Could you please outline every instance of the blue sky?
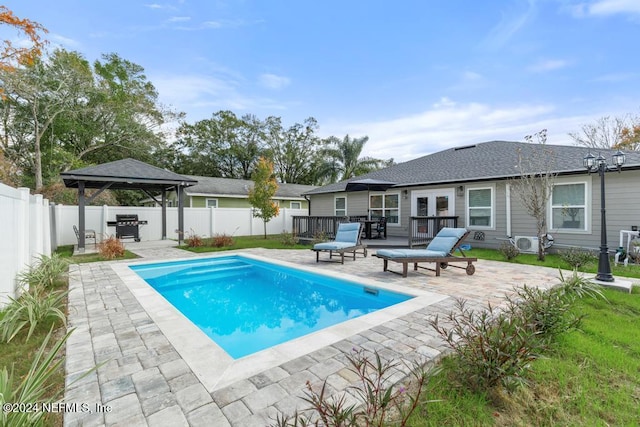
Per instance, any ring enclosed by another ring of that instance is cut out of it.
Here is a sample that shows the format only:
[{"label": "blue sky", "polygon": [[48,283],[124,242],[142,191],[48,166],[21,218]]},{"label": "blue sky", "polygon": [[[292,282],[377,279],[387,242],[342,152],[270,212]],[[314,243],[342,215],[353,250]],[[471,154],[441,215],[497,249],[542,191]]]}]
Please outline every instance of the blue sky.
[{"label": "blue sky", "polygon": [[549,143],[571,144],[568,132],[578,132],[581,126],[603,116],[639,115],[640,109],[640,57],[637,52],[640,35],[640,0],[287,0],[177,0],[149,1],[23,0],[5,4],[19,16],[39,22],[48,29],[51,45],[77,51],[92,61],[111,51],[144,67],[147,77],[159,89],[160,101],[186,113],[189,122],[205,119],[218,110],[229,109],[240,115],[279,116],[287,126],[311,116],[319,121],[321,136],[370,136],[364,154],[403,161],[454,146],[497,139],[523,140],[524,136],[547,127]]}]

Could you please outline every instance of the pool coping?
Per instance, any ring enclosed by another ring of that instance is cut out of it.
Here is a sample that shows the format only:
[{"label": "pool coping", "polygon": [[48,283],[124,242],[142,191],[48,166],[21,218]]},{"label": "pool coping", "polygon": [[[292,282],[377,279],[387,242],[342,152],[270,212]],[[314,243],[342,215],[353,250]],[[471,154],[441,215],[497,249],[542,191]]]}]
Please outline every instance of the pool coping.
[{"label": "pool coping", "polygon": [[[303,269],[299,264],[242,252],[232,254],[239,256],[318,274],[333,278],[348,280],[369,287],[378,288],[413,296],[409,300],[329,327],[238,359],[234,359],[172,305],[128,266],[152,264],[160,262],[148,260],[113,264],[111,267],[180,355],[209,393],[223,388],[261,372],[315,351],[344,339],[448,298],[448,295],[386,283],[382,283],[364,278],[334,271],[323,270],[307,266]],[[196,257],[174,258],[170,262],[193,260],[199,258],[229,257],[229,252],[222,254],[205,254]]]}]

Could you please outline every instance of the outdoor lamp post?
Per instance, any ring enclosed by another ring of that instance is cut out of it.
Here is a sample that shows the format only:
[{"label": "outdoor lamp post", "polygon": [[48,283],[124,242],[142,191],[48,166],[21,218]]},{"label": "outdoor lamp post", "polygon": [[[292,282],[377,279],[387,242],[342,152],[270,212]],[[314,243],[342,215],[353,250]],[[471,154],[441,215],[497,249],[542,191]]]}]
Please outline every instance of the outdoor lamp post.
[{"label": "outdoor lamp post", "polygon": [[598,269],[596,280],[607,282],[612,282],[615,280],[612,275],[611,270],[608,252],[607,240],[606,221],[605,196],[605,172],[612,170],[616,170],[620,172],[621,168],[625,161],[625,154],[618,150],[612,157],[612,166],[607,165],[606,159],[600,154],[596,157],[589,152],[583,159],[583,164],[589,173],[594,172],[597,170],[600,176],[601,202],[601,237]]}]

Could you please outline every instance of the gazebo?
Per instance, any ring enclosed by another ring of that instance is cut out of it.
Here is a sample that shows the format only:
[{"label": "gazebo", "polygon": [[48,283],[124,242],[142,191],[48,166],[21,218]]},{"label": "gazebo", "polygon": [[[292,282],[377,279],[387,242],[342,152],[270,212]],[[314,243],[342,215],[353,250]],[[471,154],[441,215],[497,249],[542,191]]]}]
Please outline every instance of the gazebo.
[{"label": "gazebo", "polygon": [[[162,240],[166,239],[166,196],[167,192],[175,189],[178,200],[178,238],[180,242],[184,234],[184,215],[183,188],[197,184],[197,181],[164,169],[156,167],[134,159],[125,159],[69,171],[60,174],[67,188],[77,188],[78,194],[79,224],[78,251],[85,252],[85,205],[93,200],[99,194],[106,189],[119,190],[140,190],[144,192],[162,207]],[[85,198],[85,189],[99,189],[89,198]],[[161,202],[156,199],[157,194],[161,194]]]}]

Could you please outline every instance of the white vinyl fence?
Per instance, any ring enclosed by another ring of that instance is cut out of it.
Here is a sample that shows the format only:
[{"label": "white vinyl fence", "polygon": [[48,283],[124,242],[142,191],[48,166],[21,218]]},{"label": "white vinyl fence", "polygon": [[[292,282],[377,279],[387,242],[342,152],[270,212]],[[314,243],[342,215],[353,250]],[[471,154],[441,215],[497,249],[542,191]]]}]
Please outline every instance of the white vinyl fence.
[{"label": "white vinyl fence", "polygon": [[[188,208],[184,207],[184,223],[185,239],[194,234],[204,238],[222,234],[237,236],[263,235],[264,231],[262,218],[253,217],[251,208]],[[147,221],[148,224],[139,226],[139,236],[141,241],[153,241],[162,239],[162,216],[160,207],[86,206],[85,211],[85,228],[95,230],[99,241],[110,236],[115,236],[116,232],[115,227],[107,227],[107,221],[116,221],[116,215],[129,214],[137,214],[140,221]],[[54,205],[52,209],[52,219],[55,224],[53,232],[55,242],[54,246],[77,244],[77,240],[72,225],[78,225],[78,206]],[[281,208],[279,216],[271,219],[267,224],[267,234],[279,234],[284,231],[292,232],[292,216],[300,216],[309,214],[306,209],[287,209]],[[178,239],[178,207],[167,207],[167,239]],[[85,243],[85,247],[89,248],[92,243]]]},{"label": "white vinyl fence", "polygon": [[8,302],[8,297],[15,297],[17,288],[17,275],[31,264],[40,255],[51,255],[51,220],[48,200],[39,195],[30,195],[29,188],[20,188],[16,189],[0,183],[0,227],[2,234],[0,241],[0,309]]}]

